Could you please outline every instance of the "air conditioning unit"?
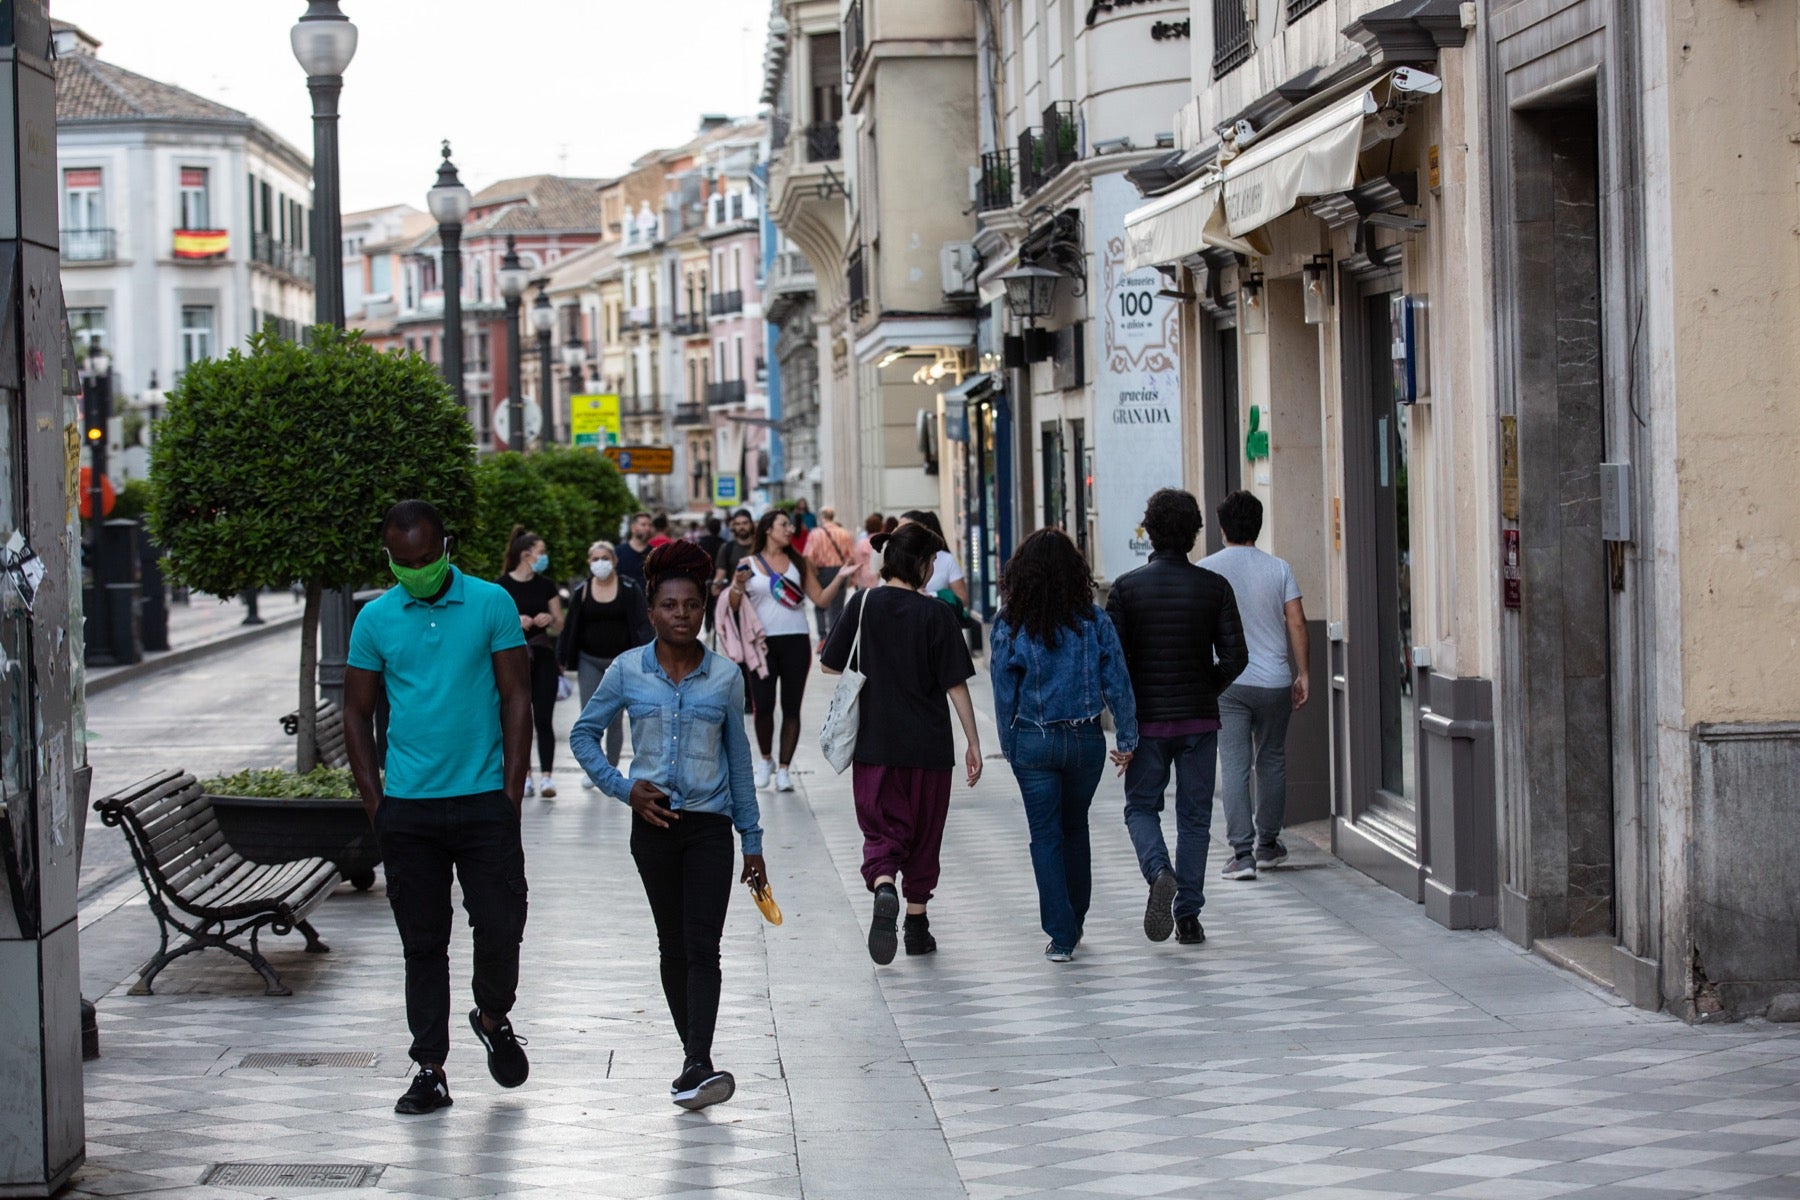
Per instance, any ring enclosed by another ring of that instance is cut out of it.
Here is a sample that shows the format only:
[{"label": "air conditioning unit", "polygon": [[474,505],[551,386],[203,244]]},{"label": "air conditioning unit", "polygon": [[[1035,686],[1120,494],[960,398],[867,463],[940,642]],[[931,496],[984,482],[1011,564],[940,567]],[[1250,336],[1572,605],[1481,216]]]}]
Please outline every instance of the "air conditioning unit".
[{"label": "air conditioning unit", "polygon": [[943,294],[948,297],[972,296],[977,292],[978,257],[973,242],[950,242],[942,245],[940,252],[941,281]]}]

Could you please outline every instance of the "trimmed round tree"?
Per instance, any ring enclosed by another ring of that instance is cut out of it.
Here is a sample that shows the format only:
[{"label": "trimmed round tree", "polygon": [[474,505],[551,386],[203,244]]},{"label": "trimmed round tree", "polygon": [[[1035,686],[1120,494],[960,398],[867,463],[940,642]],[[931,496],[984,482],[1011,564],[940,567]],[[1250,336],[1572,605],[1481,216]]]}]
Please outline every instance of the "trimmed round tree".
[{"label": "trimmed round tree", "polygon": [[474,507],[472,437],[465,415],[432,365],[415,354],[379,353],[353,333],[318,325],[303,346],[263,331],[249,338],[249,352],[193,364],[171,394],[152,447],[150,529],[176,577],[197,590],[223,596],[303,581],[305,594],[299,688],[298,770],[305,772],[316,766],[317,646],[321,601],[325,591],[387,578],[387,564],[378,528],[386,510],[400,499],[421,498],[436,504],[453,534],[467,529]]}]

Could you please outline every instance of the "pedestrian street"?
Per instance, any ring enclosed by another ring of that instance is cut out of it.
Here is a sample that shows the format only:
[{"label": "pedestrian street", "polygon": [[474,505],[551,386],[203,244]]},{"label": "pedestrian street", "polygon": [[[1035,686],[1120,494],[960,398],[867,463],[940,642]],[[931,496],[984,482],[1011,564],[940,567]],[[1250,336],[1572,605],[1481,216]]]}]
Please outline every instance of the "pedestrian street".
[{"label": "pedestrian street", "polygon": [[[1074,963],[1045,962],[1022,815],[979,687],[987,776],[953,798],[941,888],[931,910],[939,953],[875,968],[864,947],[868,911],[849,781],[822,765],[814,739],[830,690],[815,674],[794,794],[762,793],[767,860],[786,923],[768,927],[739,889],[727,924],[717,1062],[738,1077],[736,1098],[698,1114],[674,1109],[665,1091],[682,1057],[658,988],[654,928],[626,847],[628,809],[562,775],[557,801],[527,800],[524,828],[532,895],[516,1021],[533,1063],[530,1082],[514,1092],[496,1088],[459,1017],[447,1070],[456,1106],[423,1118],[392,1113],[409,1074],[398,940],[382,891],[338,893],[312,917],[332,953],[309,957],[292,937],[263,943],[294,995],[276,999],[240,961],[212,951],[180,960],[160,977],[153,998],[125,994],[154,934],[141,895],[83,915],[84,992],[98,1002],[103,1058],[87,1065],[88,1163],[66,1195],[159,1197],[805,1197],[809,1200],[1155,1196],[1362,1200],[1439,1195],[1507,1200],[1552,1197],[1800,1196],[1800,1031],[1759,1021],[1703,1028],[1637,1010],[1489,933],[1458,933],[1294,835],[1292,865],[1243,884],[1221,881],[1215,841],[1201,947],[1148,943],[1141,932],[1144,888],[1119,817],[1121,786],[1109,771],[1094,804],[1095,906]],[[451,945],[456,1001],[465,1008],[470,943],[460,932]]]}]

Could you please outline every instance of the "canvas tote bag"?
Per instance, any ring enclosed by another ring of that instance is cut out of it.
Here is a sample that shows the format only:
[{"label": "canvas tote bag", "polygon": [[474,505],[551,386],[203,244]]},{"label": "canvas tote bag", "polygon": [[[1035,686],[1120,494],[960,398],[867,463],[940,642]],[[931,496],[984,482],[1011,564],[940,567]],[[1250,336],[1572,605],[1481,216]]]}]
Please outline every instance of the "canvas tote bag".
[{"label": "canvas tote bag", "polygon": [[865,621],[867,600],[870,590],[864,590],[858,617],[858,627],[843,673],[839,676],[828,712],[821,726],[820,741],[824,756],[837,773],[841,774],[853,761],[860,720],[859,707],[860,693],[867,679],[858,669],[860,662],[859,649]]}]

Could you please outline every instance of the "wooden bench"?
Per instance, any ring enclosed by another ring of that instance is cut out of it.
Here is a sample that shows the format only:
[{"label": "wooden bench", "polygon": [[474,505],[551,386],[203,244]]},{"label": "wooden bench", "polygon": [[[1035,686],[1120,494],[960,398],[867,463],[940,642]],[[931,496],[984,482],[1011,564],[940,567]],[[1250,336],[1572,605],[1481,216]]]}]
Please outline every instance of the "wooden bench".
[{"label": "wooden bench", "polygon": [[[334,865],[322,857],[275,865],[257,865],[238,854],[224,837],[211,804],[193,774],[165,770],[94,804],[105,825],[122,828],[160,927],[161,948],[142,969],[131,995],[152,995],[152,981],[168,963],[188,953],[213,946],[247,961],[266,980],[266,995],[292,994],[259,950],[258,937],[264,928],[280,936],[298,930],[305,938],[308,953],[329,951],[307,918],[342,881]],[[171,950],[171,931],[185,935],[186,941]],[[234,943],[248,933],[249,950]]]},{"label": "wooden bench", "polygon": [[[343,769],[349,765],[344,736],[344,717],[336,703],[326,701],[319,704],[317,710],[317,752],[320,766]],[[297,710],[279,718],[287,736],[298,736],[300,714]]]}]

